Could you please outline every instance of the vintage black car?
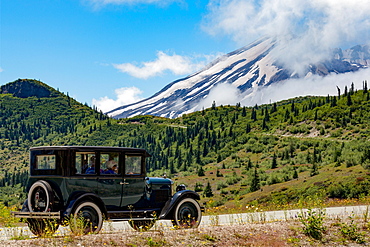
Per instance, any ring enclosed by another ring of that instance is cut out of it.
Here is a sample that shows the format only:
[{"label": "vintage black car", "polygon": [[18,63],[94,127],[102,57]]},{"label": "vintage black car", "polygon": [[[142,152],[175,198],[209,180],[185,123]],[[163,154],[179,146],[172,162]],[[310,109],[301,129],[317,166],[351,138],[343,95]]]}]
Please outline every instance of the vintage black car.
[{"label": "vintage black car", "polygon": [[31,231],[36,235],[42,236],[47,231],[55,231],[59,225],[70,225],[71,231],[78,231],[75,222],[82,219],[82,232],[86,234],[92,232],[98,233],[102,229],[103,220],[128,221],[131,227],[137,230],[149,230],[157,220],[166,219],[172,220],[173,225],[177,228],[194,228],[199,226],[203,209],[198,202],[200,198],[196,192],[189,190],[183,185],[177,186],[176,193],[172,193],[173,182],[167,178],[155,178],[146,176],[146,166],[145,159],[150,156],[145,149],[116,147],[78,146],[46,146],[30,148],[30,176],[27,188],[28,198],[24,203],[20,212],[12,212],[16,217],[25,218]]}]

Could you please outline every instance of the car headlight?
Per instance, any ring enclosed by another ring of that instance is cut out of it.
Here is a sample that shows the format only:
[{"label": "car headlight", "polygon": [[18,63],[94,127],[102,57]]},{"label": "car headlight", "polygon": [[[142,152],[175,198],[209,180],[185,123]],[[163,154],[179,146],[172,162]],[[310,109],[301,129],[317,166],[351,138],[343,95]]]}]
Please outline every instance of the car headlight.
[{"label": "car headlight", "polygon": [[176,187],[176,192],[184,190],[186,190],[186,186],[183,184],[181,184]]}]

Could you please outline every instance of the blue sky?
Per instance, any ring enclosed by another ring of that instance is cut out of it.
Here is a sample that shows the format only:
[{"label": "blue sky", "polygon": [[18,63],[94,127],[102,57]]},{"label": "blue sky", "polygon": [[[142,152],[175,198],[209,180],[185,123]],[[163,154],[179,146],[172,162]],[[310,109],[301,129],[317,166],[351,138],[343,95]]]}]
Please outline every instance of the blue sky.
[{"label": "blue sky", "polygon": [[[273,0],[143,0],[2,0],[1,4],[0,83],[2,85],[20,78],[38,79],[59,90],[68,94],[83,103],[94,104],[105,110],[151,96],[170,82],[195,72],[221,54],[227,53],[248,44],[263,35],[298,35],[303,38],[304,45],[315,36],[321,39],[317,42],[325,43],[325,47],[343,47],[369,40],[369,25],[368,15],[370,8],[367,0],[358,0],[355,4],[342,0]],[[345,12],[346,18],[341,20]]]},{"label": "blue sky", "polygon": [[176,55],[191,58],[190,64],[205,60],[204,55],[213,55],[222,52],[227,52],[237,47],[232,42],[219,38],[212,37],[201,30],[202,17],[206,10],[207,1],[170,2],[164,4],[139,2],[115,4],[94,4],[94,2],[74,0],[14,0],[1,2],[1,85],[5,84],[18,78],[27,78],[38,79],[63,92],[67,92],[81,102],[86,102],[91,105],[93,98],[98,99],[105,96],[115,98],[115,89],[136,86],[142,93],[139,97],[149,97],[170,82],[191,72],[186,69],[175,74],[169,70],[159,71],[155,75],[144,78],[138,78],[122,72],[113,65],[131,63],[141,67],[143,62],[149,62],[158,60],[158,53],[167,54],[170,58]]}]

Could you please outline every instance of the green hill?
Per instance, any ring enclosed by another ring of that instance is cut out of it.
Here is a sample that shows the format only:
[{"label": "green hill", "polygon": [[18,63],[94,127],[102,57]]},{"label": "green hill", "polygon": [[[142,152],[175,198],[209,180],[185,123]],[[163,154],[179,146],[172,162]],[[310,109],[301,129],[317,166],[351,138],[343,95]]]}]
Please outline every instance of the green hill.
[{"label": "green hill", "polygon": [[[23,200],[24,194],[23,190],[28,167],[28,148],[32,146],[51,145],[100,145],[138,147],[147,149],[152,155],[148,163],[148,171],[157,176],[165,173],[174,180],[176,184],[184,183],[191,189],[199,191],[209,206],[221,206],[236,207],[253,202],[258,202],[277,206],[296,203],[305,198],[315,196],[325,200],[337,198],[361,198],[368,197],[370,192],[370,101],[366,81],[362,90],[355,91],[352,84],[345,88],[343,95],[322,97],[301,97],[266,105],[250,107],[232,106],[216,106],[175,119],[168,119],[150,116],[140,116],[128,119],[115,120],[55,90],[40,82],[32,80],[18,80],[1,87],[0,103],[0,188],[3,202],[9,205]],[[25,95],[22,91],[25,86],[32,88],[26,90],[37,92]]]}]

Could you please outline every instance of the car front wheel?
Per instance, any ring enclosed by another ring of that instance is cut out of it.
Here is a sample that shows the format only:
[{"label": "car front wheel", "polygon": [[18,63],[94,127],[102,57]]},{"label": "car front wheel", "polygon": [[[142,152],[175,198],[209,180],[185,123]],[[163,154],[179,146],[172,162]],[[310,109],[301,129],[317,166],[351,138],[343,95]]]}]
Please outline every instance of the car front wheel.
[{"label": "car front wheel", "polygon": [[174,212],[172,222],[175,228],[194,228],[198,227],[201,221],[201,210],[199,205],[197,201],[191,198],[186,198],[182,200],[176,205]]},{"label": "car front wheel", "polygon": [[73,216],[70,223],[70,227],[73,233],[80,235],[92,233],[97,233],[101,230],[103,223],[103,215],[101,210],[98,205],[97,206],[94,202],[86,201],[81,203],[77,206],[73,212],[72,216]]}]

